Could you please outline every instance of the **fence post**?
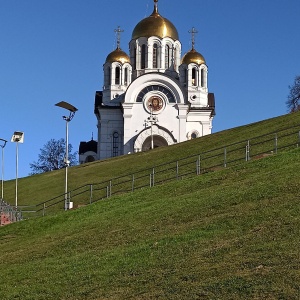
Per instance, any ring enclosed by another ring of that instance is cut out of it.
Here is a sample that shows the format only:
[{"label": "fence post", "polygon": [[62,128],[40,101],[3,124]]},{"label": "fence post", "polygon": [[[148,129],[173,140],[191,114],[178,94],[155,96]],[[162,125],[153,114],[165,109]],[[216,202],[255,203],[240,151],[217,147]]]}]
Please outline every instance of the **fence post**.
[{"label": "fence post", "polygon": [[152,171],[152,186],[156,185],[155,184],[155,168],[153,168]]},{"label": "fence post", "polygon": [[132,178],[132,193],[134,190],[134,186],[135,178],[133,173]]},{"label": "fence post", "polygon": [[47,204],[43,203],[43,218],[45,215],[46,205]]},{"label": "fence post", "polygon": [[109,197],[111,197],[112,193],[112,180],[110,180],[109,183]]},{"label": "fence post", "polygon": [[227,150],[225,146],[224,151],[224,166],[226,169],[227,165]]},{"label": "fence post", "polygon": [[106,186],[106,197],[109,198],[109,186]]},{"label": "fence post", "polygon": [[178,181],[179,173],[179,164],[177,160],[176,162],[176,178]]},{"label": "fence post", "polygon": [[275,154],[277,154],[278,144],[278,137],[276,132],[275,134]]},{"label": "fence post", "polygon": [[246,147],[246,161],[249,161],[250,159],[250,140],[248,140]]},{"label": "fence post", "polygon": [[90,205],[92,203],[93,195],[93,186],[94,185],[90,184]]},{"label": "fence post", "polygon": [[197,160],[196,163],[196,174],[199,175],[201,174],[201,168],[200,159],[200,155],[199,155]]}]

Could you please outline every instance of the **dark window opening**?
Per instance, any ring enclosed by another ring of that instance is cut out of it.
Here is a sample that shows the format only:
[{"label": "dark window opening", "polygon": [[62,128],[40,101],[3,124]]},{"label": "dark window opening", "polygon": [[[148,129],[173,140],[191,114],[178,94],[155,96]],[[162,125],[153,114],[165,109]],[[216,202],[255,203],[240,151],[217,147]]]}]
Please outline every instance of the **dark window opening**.
[{"label": "dark window opening", "polygon": [[120,84],[120,67],[117,67],[115,71],[115,84]]},{"label": "dark window opening", "polygon": [[112,148],[113,152],[112,150],[113,154],[112,152],[113,155],[111,156],[115,157],[119,155],[119,134],[118,132],[114,132],[113,135],[113,150]]},{"label": "dark window opening", "polygon": [[157,44],[154,44],[153,47],[153,68],[158,68],[158,48]]},{"label": "dark window opening", "polygon": [[128,68],[125,68],[124,80],[124,84],[127,85],[128,83]]},{"label": "dark window opening", "polygon": [[146,67],[146,45],[144,45],[146,44],[142,45],[141,52],[141,69],[145,69]]},{"label": "dark window opening", "polygon": [[193,68],[192,71],[192,85],[195,86],[196,86],[196,68]]},{"label": "dark window opening", "polygon": [[171,55],[170,46],[168,45],[166,45],[165,52],[165,67],[167,70],[170,66],[170,57],[171,59],[170,55],[171,57],[170,53]]}]

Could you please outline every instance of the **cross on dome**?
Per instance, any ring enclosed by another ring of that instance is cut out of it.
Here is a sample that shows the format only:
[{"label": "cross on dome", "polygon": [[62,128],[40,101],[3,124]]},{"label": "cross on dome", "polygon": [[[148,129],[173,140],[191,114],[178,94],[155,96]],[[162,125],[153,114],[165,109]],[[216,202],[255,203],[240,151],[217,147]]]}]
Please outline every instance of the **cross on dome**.
[{"label": "cross on dome", "polygon": [[195,48],[195,36],[198,32],[195,28],[194,26],[191,31],[190,29],[189,32],[190,33],[192,34],[192,50],[196,49]]},{"label": "cross on dome", "polygon": [[117,33],[117,49],[120,49],[120,43],[121,37],[121,33],[125,31],[121,29],[119,25],[118,28],[113,31],[116,33]]},{"label": "cross on dome", "polygon": [[154,13],[158,13],[158,0],[154,0]]}]

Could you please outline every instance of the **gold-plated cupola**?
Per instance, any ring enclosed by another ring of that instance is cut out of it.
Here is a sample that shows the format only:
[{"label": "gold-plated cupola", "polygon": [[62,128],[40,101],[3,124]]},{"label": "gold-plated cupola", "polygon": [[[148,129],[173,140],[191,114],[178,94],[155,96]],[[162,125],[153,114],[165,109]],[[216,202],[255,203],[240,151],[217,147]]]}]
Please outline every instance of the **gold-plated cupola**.
[{"label": "gold-plated cupola", "polygon": [[187,65],[191,63],[194,63],[199,65],[204,64],[206,63],[204,57],[198,52],[193,48],[183,56],[181,64],[182,63]]},{"label": "gold-plated cupola", "polygon": [[179,36],[177,30],[173,24],[167,19],[161,16],[158,11],[158,6],[157,4],[158,0],[154,0],[154,9],[152,14],[148,17],[140,21],[136,26],[133,31],[132,35],[132,39],[137,39],[141,37],[147,37],[156,36],[160,38],[171,37],[174,41],[179,40]]},{"label": "gold-plated cupola", "polygon": [[123,51],[119,48],[118,48],[112,52],[108,55],[106,59],[106,64],[107,62],[111,63],[116,62],[120,62],[122,64],[126,63],[130,63],[130,59],[128,55]]}]

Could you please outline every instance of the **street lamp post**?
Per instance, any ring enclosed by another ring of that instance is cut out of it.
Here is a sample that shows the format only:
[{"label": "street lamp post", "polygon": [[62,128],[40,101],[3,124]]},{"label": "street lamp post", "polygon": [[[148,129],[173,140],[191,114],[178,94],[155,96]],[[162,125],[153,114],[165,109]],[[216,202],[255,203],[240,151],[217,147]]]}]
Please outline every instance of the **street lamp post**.
[{"label": "street lamp post", "polygon": [[2,182],[1,187],[1,200],[5,199],[4,198],[4,147],[6,146],[7,140],[0,138],[1,143],[0,145],[2,149],[2,174],[1,179],[2,177],[1,184]]},{"label": "street lamp post", "polygon": [[24,132],[19,131],[15,131],[11,139],[11,142],[15,142],[16,144],[16,178],[15,195],[15,206],[17,210],[18,204],[18,147],[19,143],[23,143],[24,141]]},{"label": "street lamp post", "polygon": [[70,162],[68,156],[68,151],[69,153],[68,146],[68,138],[69,134],[68,129],[68,124],[73,118],[75,114],[75,113],[78,109],[72,105],[64,101],[62,101],[54,105],[69,110],[69,116],[63,116],[63,120],[67,121],[66,122],[66,151],[64,160],[65,166],[65,183],[64,208],[66,210],[70,209],[70,201],[68,198],[68,169]]}]

